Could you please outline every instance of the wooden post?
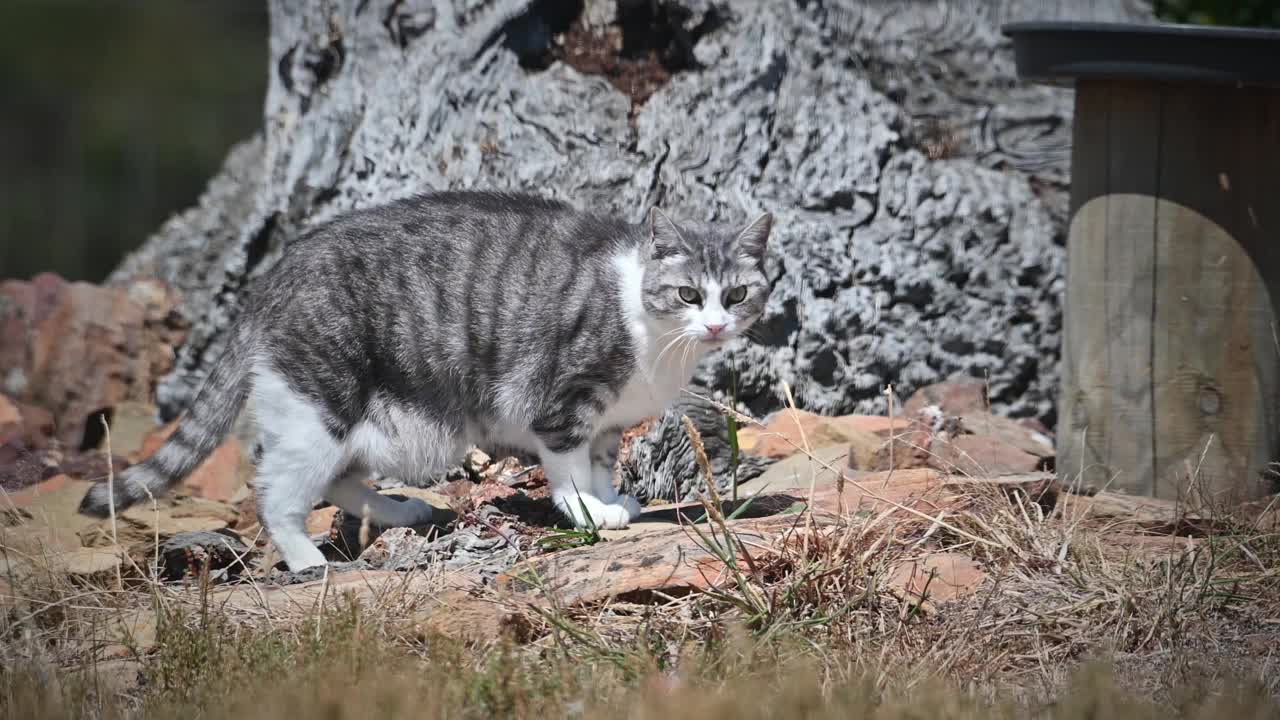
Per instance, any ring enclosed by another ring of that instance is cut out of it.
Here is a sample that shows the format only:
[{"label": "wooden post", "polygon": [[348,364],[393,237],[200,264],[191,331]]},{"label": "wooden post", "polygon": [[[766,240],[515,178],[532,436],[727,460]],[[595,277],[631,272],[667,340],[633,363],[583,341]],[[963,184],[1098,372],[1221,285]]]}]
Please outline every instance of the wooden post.
[{"label": "wooden post", "polygon": [[1058,431],[1058,468],[1064,479],[1161,498],[1213,497],[1226,502],[1274,492],[1273,462],[1280,461],[1280,329],[1277,324],[1280,283],[1280,89],[1100,78],[1077,81],[1063,358]]}]

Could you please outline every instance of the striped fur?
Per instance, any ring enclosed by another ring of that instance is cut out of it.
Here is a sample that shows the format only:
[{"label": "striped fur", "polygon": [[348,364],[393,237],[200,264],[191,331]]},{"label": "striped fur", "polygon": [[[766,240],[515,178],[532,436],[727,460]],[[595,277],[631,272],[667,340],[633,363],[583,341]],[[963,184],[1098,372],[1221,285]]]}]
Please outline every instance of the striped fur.
[{"label": "striped fur", "polygon": [[415,524],[431,517],[425,502],[397,503],[373,492],[361,481],[373,472],[423,483],[473,445],[500,446],[538,454],[551,486],[553,503],[575,524],[623,528],[638,512],[639,504],[615,491],[607,461],[621,429],[662,411],[687,381],[704,352],[745,332],[762,312],[770,290],[762,268],[771,219],[766,213],[743,229],[677,224],[655,209],[638,224],[575,210],[566,204],[532,196],[484,192],[448,192],[423,195],[347,214],[316,228],[290,245],[275,266],[256,281],[230,343],[176,431],[152,458],[121,475],[113,499],[102,485],[90,490],[81,511],[100,516],[166,490],[191,472],[228,434],[246,400],[252,407],[261,452],[255,485],[260,520],[292,570],[324,562],[305,534],[305,515],[322,499],[380,523]]}]

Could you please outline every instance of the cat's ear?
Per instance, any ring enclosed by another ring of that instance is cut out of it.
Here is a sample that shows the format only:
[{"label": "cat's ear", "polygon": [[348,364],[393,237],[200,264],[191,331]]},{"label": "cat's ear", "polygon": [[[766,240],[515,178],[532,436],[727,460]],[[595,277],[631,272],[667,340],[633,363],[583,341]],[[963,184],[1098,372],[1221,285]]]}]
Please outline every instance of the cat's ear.
[{"label": "cat's ear", "polygon": [[659,259],[678,253],[682,243],[682,239],[679,229],[659,208],[653,207],[649,212],[647,221],[648,237],[652,257]]},{"label": "cat's ear", "polygon": [[746,255],[758,261],[762,261],[766,253],[773,220],[771,213],[765,212],[738,234],[737,241],[738,245]]}]

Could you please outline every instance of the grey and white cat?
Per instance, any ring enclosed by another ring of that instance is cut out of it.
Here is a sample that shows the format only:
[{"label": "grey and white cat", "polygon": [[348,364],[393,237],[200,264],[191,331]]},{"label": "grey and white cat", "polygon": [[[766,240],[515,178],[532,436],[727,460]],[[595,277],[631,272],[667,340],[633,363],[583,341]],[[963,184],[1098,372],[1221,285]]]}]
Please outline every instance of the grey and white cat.
[{"label": "grey and white cat", "polygon": [[[537,454],[544,468],[555,505],[580,527],[589,521],[604,528],[626,527],[639,511],[638,502],[615,491],[608,459],[625,428],[660,412],[674,398],[706,350],[742,334],[761,314],[771,289],[762,268],[773,218],[764,213],[744,228],[677,225],[655,207],[640,225],[582,212],[567,205],[533,196],[484,192],[430,193],[345,215],[299,238],[255,285],[222,355],[175,432],[150,459],[125,471],[115,483],[114,507],[121,509],[177,484],[217,447],[249,400],[262,447],[255,486],[260,520],[291,571],[326,562],[304,532],[304,518],[321,499],[383,525],[410,526],[430,521],[431,507],[420,501],[401,502],[376,493],[363,482],[373,472],[404,478],[427,478],[440,472],[473,445],[498,445]],[[111,497],[102,483],[82,499],[82,513],[107,515]]]}]

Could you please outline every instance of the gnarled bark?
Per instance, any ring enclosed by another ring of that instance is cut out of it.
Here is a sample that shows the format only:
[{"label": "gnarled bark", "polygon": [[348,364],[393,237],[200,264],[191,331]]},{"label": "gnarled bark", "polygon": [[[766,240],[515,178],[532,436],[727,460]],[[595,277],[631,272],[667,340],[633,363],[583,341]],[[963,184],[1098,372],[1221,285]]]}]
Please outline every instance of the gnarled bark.
[{"label": "gnarled bark", "polygon": [[682,216],[737,219],[765,209],[777,216],[770,270],[777,289],[752,342],[740,342],[708,359],[697,378],[705,388],[727,389],[733,358],[740,402],[758,414],[777,408],[780,382],[790,382],[799,406],[822,412],[883,412],[887,384],[902,395],[959,371],[988,379],[997,411],[1052,421],[1057,374],[1071,99],[1068,90],[1019,83],[1001,22],[1037,18],[1147,20],[1151,11],[1138,1],[1042,2],[787,0],[748,2],[590,0],[586,3],[503,0],[343,0],[311,3],[272,1],[271,75],[263,133],[234,150],[198,206],[173,219],[116,271],[114,282],[156,274],[182,292],[194,328],[157,397],[163,413],[174,415],[190,400],[238,308],[244,281],[271,266],[281,250],[307,227],[347,210],[428,189],[493,187],[541,190],[579,205],[639,218],[654,203]]}]

